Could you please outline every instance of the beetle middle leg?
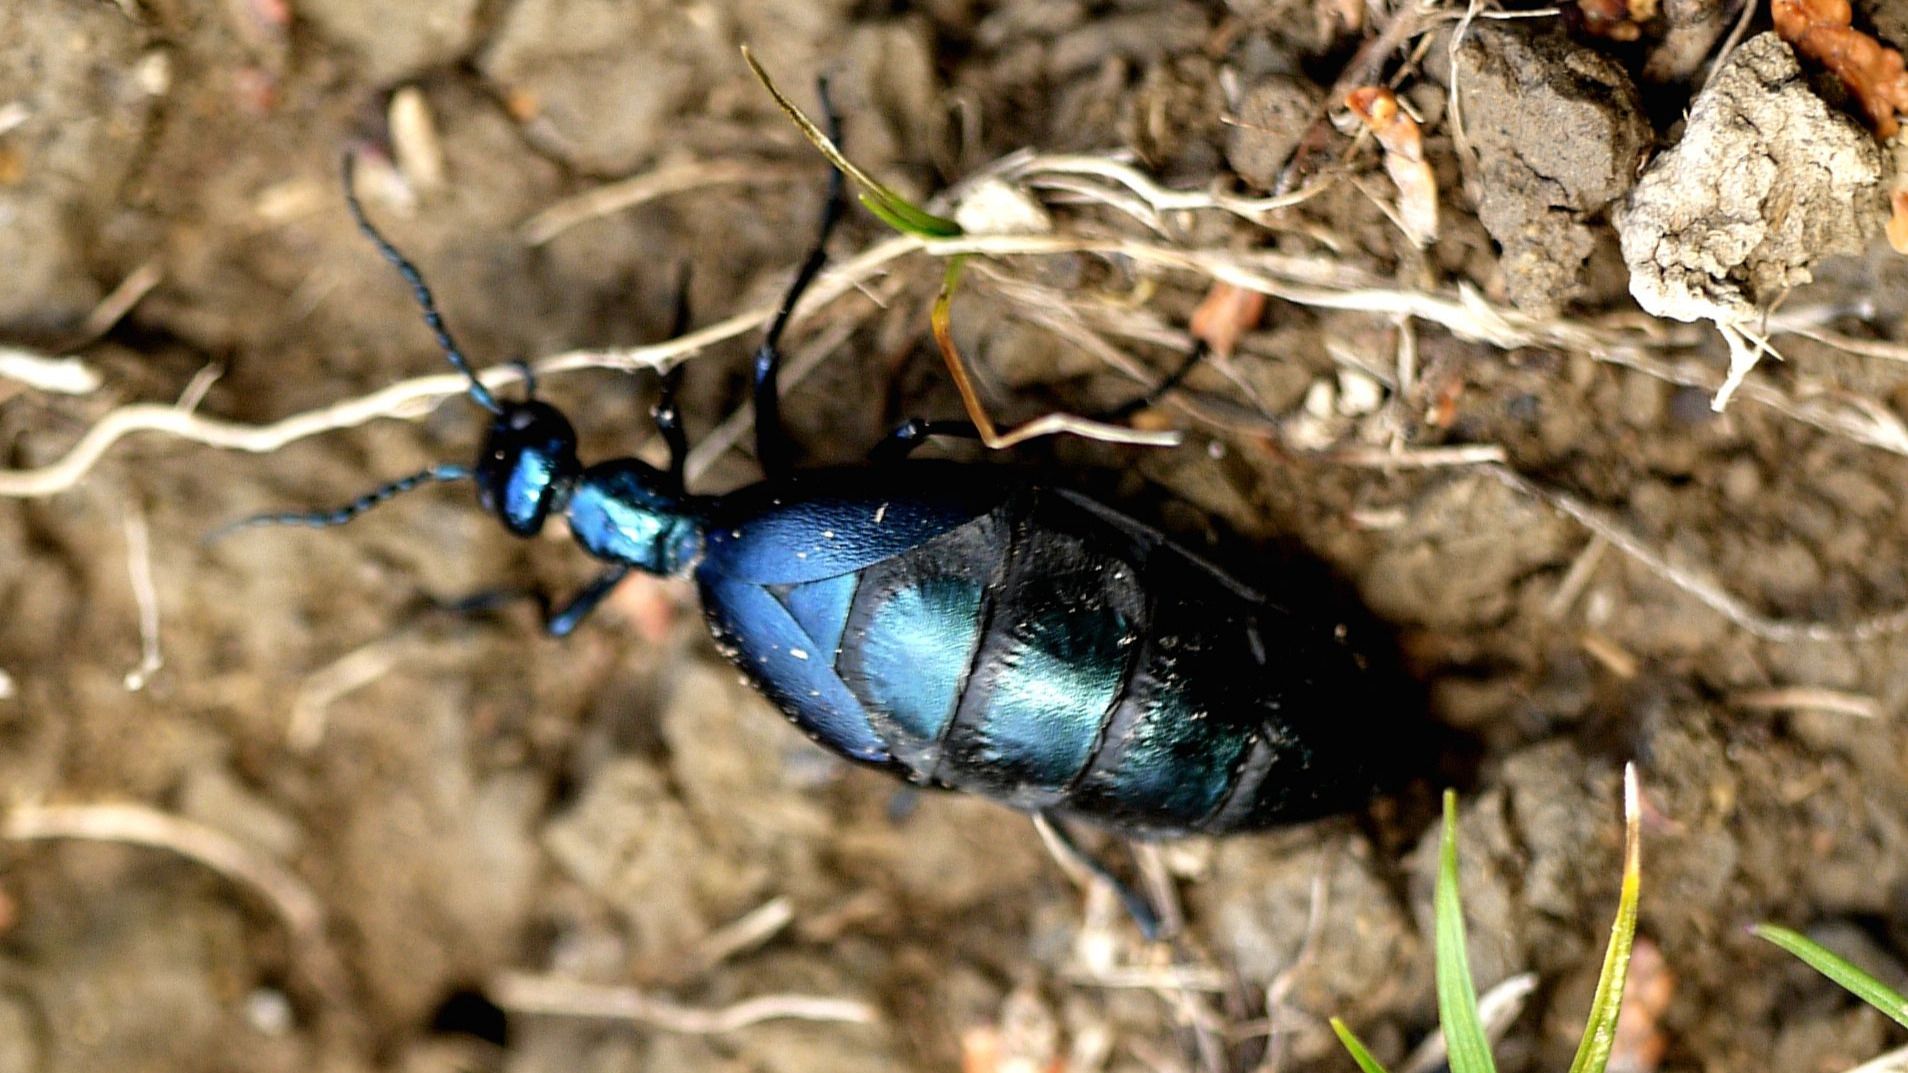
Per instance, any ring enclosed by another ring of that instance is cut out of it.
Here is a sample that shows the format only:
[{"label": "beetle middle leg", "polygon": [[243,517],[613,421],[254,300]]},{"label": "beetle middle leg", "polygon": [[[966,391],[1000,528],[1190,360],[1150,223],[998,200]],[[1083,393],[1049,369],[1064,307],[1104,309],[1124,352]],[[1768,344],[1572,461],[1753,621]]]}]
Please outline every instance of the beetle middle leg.
[{"label": "beetle middle leg", "polygon": [[[753,369],[753,397],[757,460],[767,475],[778,476],[789,472],[792,449],[780,416],[778,378],[781,361],[780,339],[795,306],[826,262],[826,244],[842,214],[843,176],[837,169],[831,171],[817,239],[788,290],[755,355]],[[839,146],[842,138],[840,117],[832,104],[825,78],[818,80],[818,92],[832,139]]]}]

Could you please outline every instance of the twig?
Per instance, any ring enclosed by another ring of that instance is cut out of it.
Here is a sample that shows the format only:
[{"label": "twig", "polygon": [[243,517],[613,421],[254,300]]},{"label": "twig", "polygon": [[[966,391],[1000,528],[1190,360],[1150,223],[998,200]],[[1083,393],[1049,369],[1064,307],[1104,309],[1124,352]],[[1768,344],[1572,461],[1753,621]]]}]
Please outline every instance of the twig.
[{"label": "twig", "polygon": [[50,393],[73,395],[85,395],[97,390],[103,382],[101,374],[79,358],[71,356],[55,357],[12,346],[0,346],[0,377],[12,380],[31,388]]},{"label": "twig", "polygon": [[1786,643],[1802,641],[1844,642],[1869,640],[1908,630],[1908,607],[1878,614],[1846,624],[1777,618],[1757,613],[1740,598],[1728,592],[1704,572],[1672,562],[1667,556],[1596,508],[1564,492],[1541,486],[1502,464],[1482,464],[1478,469],[1520,493],[1540,500],[1607,541],[1613,547],[1749,633],[1766,640]]},{"label": "twig", "polygon": [[1392,469],[1425,469],[1505,463],[1509,458],[1503,447],[1493,444],[1462,444],[1430,447],[1350,446],[1328,450],[1316,456],[1324,461],[1350,466]]},{"label": "twig", "polygon": [[991,449],[1002,450],[1044,436],[1070,434],[1105,442],[1144,446],[1177,446],[1183,437],[1175,430],[1142,430],[1063,413],[1054,413],[1026,422],[1011,430],[1001,431],[991,419],[967,370],[966,363],[953,341],[951,323],[951,299],[960,261],[951,261],[942,289],[934,304],[931,319],[932,334],[969,417],[982,442]]},{"label": "twig", "polygon": [[1819,687],[1792,686],[1741,692],[1728,696],[1730,706],[1749,711],[1817,711],[1866,719],[1879,719],[1883,713],[1882,705],[1876,698],[1867,695]]},{"label": "twig", "polygon": [[1266,216],[1309,200],[1331,187],[1328,179],[1288,194],[1257,198],[1237,197],[1218,190],[1191,191],[1166,188],[1114,155],[1053,154],[1032,156],[1001,173],[1003,178],[1023,179],[1031,185],[1043,185],[1040,177],[1057,174],[1085,175],[1111,181],[1126,188],[1150,209],[1150,217],[1137,213],[1131,214],[1157,229],[1163,225],[1162,215],[1169,212],[1211,210],[1226,212],[1252,223],[1264,225]]},{"label": "twig", "polygon": [[338,699],[376,681],[404,658],[401,646],[388,640],[381,640],[352,651],[307,676],[293,699],[286,732],[287,745],[296,752],[307,752],[317,747],[324,735],[330,706]]},{"label": "twig", "polygon": [[160,615],[152,571],[149,531],[144,515],[135,506],[129,508],[124,521],[130,587],[137,607],[141,652],[140,662],[123,676],[123,685],[130,692],[137,692],[143,689],[153,674],[164,666],[159,641]]},{"label": "twig", "polygon": [[1067,969],[1063,974],[1076,982],[1110,990],[1191,991],[1222,993],[1229,991],[1233,982],[1230,976],[1219,969],[1187,964],[1164,965],[1125,965],[1087,970]]},{"label": "twig", "polygon": [[215,829],[137,804],[74,805],[16,805],[0,816],[0,838],[16,841],[76,840],[128,844],[167,851],[199,864],[230,882],[259,894],[285,926],[300,957],[297,963],[327,1000],[342,1001],[345,988],[344,970],[324,934],[326,911],[303,881],[275,860]]},{"label": "twig", "polygon": [[1330,878],[1339,858],[1340,842],[1332,841],[1323,848],[1318,869],[1314,872],[1309,892],[1306,926],[1299,948],[1290,962],[1279,969],[1266,988],[1266,1013],[1263,1030],[1267,1039],[1265,1052],[1256,1073],[1280,1073],[1290,1044],[1284,1023],[1290,1012],[1287,999],[1297,986],[1301,974],[1312,962],[1322,939],[1330,889]]},{"label": "twig", "polygon": [[1609,546],[1608,541],[1600,535],[1594,533],[1572,564],[1545,607],[1547,616],[1554,620],[1563,618],[1574,604],[1590,581]]},{"label": "twig", "polygon": [[[1908,455],[1908,427],[1888,412],[1864,407],[1858,402],[1841,409],[1822,396],[1794,399],[1766,383],[1751,379],[1740,385],[1735,397],[1769,409],[1785,417],[1863,445],[1902,455]],[[1667,362],[1629,348],[1614,348],[1597,355],[1599,360],[1634,370],[1672,384],[1698,389],[1714,395],[1721,383],[1711,372],[1685,364]]]},{"label": "twig", "polygon": [[[1084,253],[1126,257],[1156,267],[1194,271],[1304,305],[1417,317],[1444,325],[1456,334],[1506,348],[1537,345],[1604,355],[1649,342],[1646,332],[1561,320],[1541,320],[1494,306],[1467,290],[1447,295],[1366,285],[1370,278],[1329,260],[1217,249],[1184,249],[1142,242],[1058,236],[982,236],[925,243],[910,236],[895,236],[877,244],[818,278],[803,312],[815,310],[884,272],[890,263],[922,250],[944,256],[963,253],[1048,255]],[[0,497],[42,497],[70,489],[120,439],[139,432],[159,432],[222,449],[269,453],[301,439],[383,418],[420,415],[441,398],[462,393],[468,384],[456,374],[444,373],[399,382],[367,395],[257,427],[200,417],[160,404],[132,404],[106,413],[60,460],[39,468],[0,472]],[[539,376],[589,368],[663,368],[696,352],[758,328],[773,315],[775,307],[763,304],[667,341],[616,350],[580,350],[559,354],[535,363]],[[515,382],[521,375],[513,365],[483,370],[479,378],[492,389]]]},{"label": "twig", "polygon": [[727,160],[697,160],[667,164],[646,173],[599,186],[558,202],[528,218],[518,230],[523,240],[531,246],[544,245],[563,232],[590,220],[624,211],[663,196],[729,184],[763,184],[781,182],[806,173],[804,169],[759,160],[731,159]]},{"label": "twig", "polygon": [[[1134,842],[1133,851],[1147,896],[1157,912],[1162,935],[1173,937],[1173,969],[1199,971],[1209,968],[1199,962],[1200,955],[1185,940],[1185,915],[1179,892],[1158,846],[1144,842]],[[1160,998],[1170,1005],[1181,1022],[1192,1027],[1194,1044],[1203,1069],[1216,1073],[1224,1069],[1224,1045],[1219,1032],[1226,1022],[1214,1007],[1213,996],[1182,987],[1161,989]]]},{"label": "twig", "polygon": [[732,922],[709,933],[691,951],[685,960],[690,975],[707,971],[737,955],[760,946],[779,933],[793,921],[795,914],[792,902],[787,897],[776,897]]},{"label": "twig", "polygon": [[208,363],[197,370],[189,380],[175,404],[178,409],[187,412],[195,411],[203,401],[204,397],[222,376],[224,372],[218,364]]},{"label": "twig", "polygon": [[1736,21],[1730,32],[1717,51],[1703,80],[1702,90],[1708,89],[1744,37],[1756,14],[1762,5],[1760,0],[1741,0],[1741,7]]},{"label": "twig", "polygon": [[82,323],[76,336],[61,348],[68,351],[76,350],[102,337],[146,295],[163,280],[164,272],[158,260],[154,259],[140,264],[93,308]]},{"label": "twig", "polygon": [[416,85],[406,85],[393,94],[387,112],[387,123],[398,172],[416,192],[427,195],[443,188],[446,181],[446,164],[444,154],[427,98]]},{"label": "twig", "polygon": [[1875,358],[1893,362],[1908,363],[1908,345],[1880,340],[1866,340],[1822,328],[1795,326],[1786,327],[1771,323],[1771,334],[1786,334],[1795,335],[1858,356]]},{"label": "twig", "polygon": [[876,1023],[879,1015],[871,1005],[859,1001],[795,994],[768,994],[719,1008],[691,1007],[651,996],[634,987],[591,984],[566,978],[506,972],[493,979],[489,989],[493,1001],[506,1010],[524,1014],[627,1022],[685,1035],[712,1035],[729,1033],[770,1020],[798,1020],[868,1025]]},{"label": "twig", "polygon": [[[1505,979],[1485,992],[1478,1000],[1478,1013],[1488,1039],[1493,1043],[1499,1041],[1522,1010],[1537,986],[1538,978],[1535,973],[1521,973]],[[1431,1033],[1404,1063],[1401,1073],[1431,1073],[1444,1067],[1446,1055],[1445,1039],[1442,1033]]]}]

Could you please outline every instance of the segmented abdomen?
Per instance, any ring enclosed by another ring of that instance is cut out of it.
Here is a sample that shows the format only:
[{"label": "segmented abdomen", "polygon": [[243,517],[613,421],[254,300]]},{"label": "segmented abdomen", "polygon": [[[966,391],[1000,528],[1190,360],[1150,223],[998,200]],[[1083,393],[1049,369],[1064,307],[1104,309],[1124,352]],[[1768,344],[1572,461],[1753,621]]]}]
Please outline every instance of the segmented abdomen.
[{"label": "segmented abdomen", "polygon": [[[1338,765],[1331,780],[1311,762],[1315,750],[1344,734],[1343,721],[1319,708],[1330,680],[1342,680],[1356,658],[1334,646],[1329,632],[1296,622],[1157,534],[1072,493],[1031,488],[1009,497],[995,510],[863,569],[801,584],[753,586],[747,595],[704,578],[705,604],[718,637],[769,696],[818,740],[853,758],[896,768],[915,781],[979,793],[1028,811],[1058,810],[1138,832],[1219,831],[1308,818],[1368,796],[1371,787]],[[764,629],[765,613],[737,616],[733,604],[771,600],[787,618],[779,641]]]}]

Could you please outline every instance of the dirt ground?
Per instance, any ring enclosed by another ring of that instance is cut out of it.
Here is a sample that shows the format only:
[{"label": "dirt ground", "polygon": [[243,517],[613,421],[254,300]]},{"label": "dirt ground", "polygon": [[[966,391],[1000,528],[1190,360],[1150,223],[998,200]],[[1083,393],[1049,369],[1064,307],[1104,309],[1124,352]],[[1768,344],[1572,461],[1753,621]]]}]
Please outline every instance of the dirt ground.
[{"label": "dirt ground", "polygon": [[[1647,798],[1643,931],[1669,991],[1630,1069],[1835,1072],[1901,1042],[1881,1019],[1743,932],[1761,919],[1806,928],[1899,984],[1908,959],[1908,636],[1860,624],[1908,604],[1908,365],[1908,262],[1876,239],[1783,300],[1818,339],[1788,332],[1724,414],[1709,409],[1727,354],[1713,331],[1646,320],[1630,301],[1608,211],[1648,154],[1674,142],[1706,56],[1587,36],[1569,16],[1479,23],[1453,60],[1447,11],[1378,57],[1420,116],[1442,203],[1436,242],[1419,251],[1386,213],[1398,197],[1371,139],[1317,120],[1327,89],[1396,18],[1382,8],[1289,1],[450,0],[420,5],[341,0],[41,0],[0,5],[0,340],[85,361],[99,384],[69,395],[0,375],[0,478],[54,463],[116,406],[186,400],[202,417],[259,426],[444,371],[406,291],[344,215],[337,160],[358,146],[368,208],[428,273],[457,336],[481,366],[662,340],[684,266],[697,326],[772,300],[808,244],[826,170],[740,62],[743,42],[805,103],[813,73],[830,74],[854,159],[916,197],[936,193],[1020,149],[1124,162],[1175,191],[1315,195],[1250,221],[1209,207],[1152,212],[1137,188],[1064,167],[1010,187],[1040,197],[1060,232],[1253,256],[1314,281],[1270,302],[1260,326],[1151,416],[1189,432],[1172,451],[1045,440],[1014,457],[1135,496],[1160,488],[1254,540],[1309,548],[1392,627],[1434,718],[1475,742],[1463,798],[1464,885],[1481,985],[1532,972],[1536,988],[1500,1048],[1506,1071],[1564,1068],[1587,1005],[1617,888],[1621,764],[1636,760]],[[472,454],[479,413],[459,400],[335,425],[257,454],[144,431],[45,492],[0,502],[0,963],[0,1071],[435,1070],[1348,1070],[1324,1020],[1341,1014],[1389,1061],[1431,1032],[1429,778],[1373,815],[1141,854],[1187,920],[1177,948],[1148,947],[1105,895],[1074,883],[1025,820],[977,800],[907,793],[816,751],[720,663],[683,584],[633,580],[572,639],[545,639],[530,608],[455,615],[432,603],[503,585],[572,589],[590,570],[563,537],[513,542],[458,489],[415,492],[342,529],[206,533],[248,513],[339,504],[385,479]],[[1108,358],[1170,369],[1210,274],[1135,256],[1071,252],[976,261],[956,305],[957,334],[1004,420],[1107,407],[1143,389]],[[816,363],[785,403],[809,462],[854,460],[900,417],[959,412],[927,332],[939,262],[917,253],[872,271],[791,331],[792,352]],[[648,416],[655,376],[601,368],[545,374],[541,389],[575,417],[589,458],[661,452]],[[696,441],[743,409],[752,328],[693,355],[684,399]],[[687,186],[531,241],[526,220],[605,181],[676,170]],[[837,1019],[725,1024],[705,1013],[780,994]],[[757,473],[747,437],[698,459],[702,490],[739,486]],[[635,988],[634,1020],[575,1016],[604,993],[554,983]],[[1416,315],[1317,296],[1383,292],[1445,299]],[[836,241],[838,262],[889,237],[857,211]],[[1507,335],[1452,330],[1462,310],[1514,311]],[[1467,83],[1468,146],[1455,142],[1445,93],[1455,70]],[[87,320],[129,278],[139,300],[112,324]],[[1571,345],[1559,326],[1619,334],[1628,346]],[[1380,749],[1400,713],[1360,712]]]}]

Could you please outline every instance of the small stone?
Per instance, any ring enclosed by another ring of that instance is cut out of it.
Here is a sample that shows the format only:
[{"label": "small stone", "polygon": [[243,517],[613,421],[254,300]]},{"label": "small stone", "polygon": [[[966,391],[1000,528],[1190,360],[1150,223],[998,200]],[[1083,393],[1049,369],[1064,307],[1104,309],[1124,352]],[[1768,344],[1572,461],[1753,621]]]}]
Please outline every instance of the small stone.
[{"label": "small stone", "polygon": [[1505,26],[1476,26],[1460,49],[1456,68],[1465,130],[1477,156],[1478,217],[1502,250],[1502,269],[1510,301],[1524,312],[1552,316],[1578,291],[1582,270],[1597,241],[1592,219],[1629,189],[1653,134],[1630,79],[1618,64],[1554,31]]},{"label": "small stone", "polygon": [[1229,165],[1244,181],[1260,189],[1271,190],[1305,132],[1317,116],[1322,96],[1315,85],[1292,76],[1274,75],[1257,83],[1243,95],[1229,129],[1226,152]]},{"label": "small stone", "polygon": [[1771,33],[1747,41],[1693,104],[1682,142],[1656,158],[1616,217],[1624,258],[1631,271],[1630,291],[1646,312],[1685,321],[1709,319],[1725,326],[1751,320],[1777,296],[1812,279],[1811,267],[1824,255],[1861,252],[1878,229],[1885,212],[1881,152],[1874,139],[1852,119],[1831,110],[1808,84],[1789,46]]}]

